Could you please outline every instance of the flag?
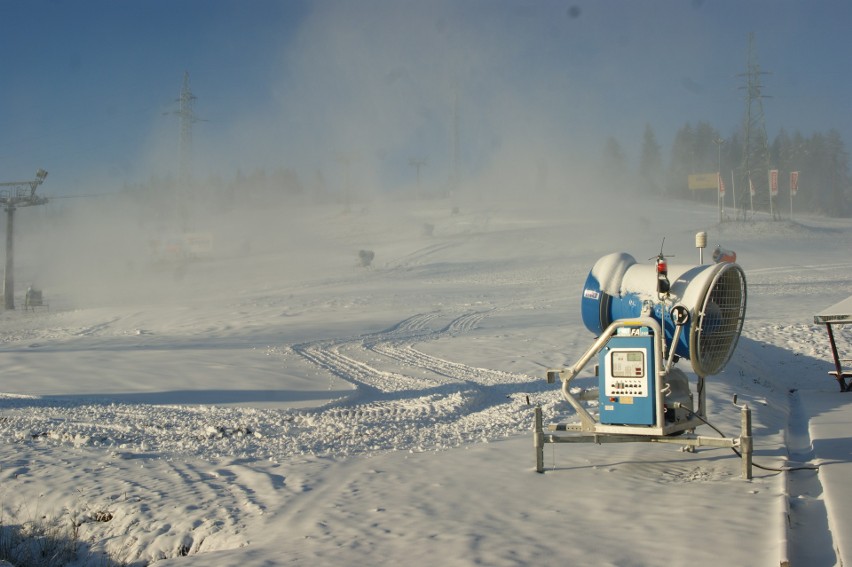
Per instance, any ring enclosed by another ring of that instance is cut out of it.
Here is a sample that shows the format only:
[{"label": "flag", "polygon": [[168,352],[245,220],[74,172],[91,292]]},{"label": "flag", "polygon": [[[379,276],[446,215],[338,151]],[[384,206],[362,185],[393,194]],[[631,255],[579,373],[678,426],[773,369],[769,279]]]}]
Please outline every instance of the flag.
[{"label": "flag", "polygon": [[799,171],[794,171],[790,173],[790,191],[792,196],[797,195],[798,189],[798,181]]},{"label": "flag", "polygon": [[725,196],[725,186],[723,178],[721,176],[721,172],[717,173],[717,181],[720,198]]},{"label": "flag", "polygon": [[756,195],[756,191],[751,178],[750,175],[748,179],[749,183],[750,196],[753,197]]},{"label": "flag", "polygon": [[774,169],[769,171],[770,196],[775,197],[778,195],[778,169]]}]

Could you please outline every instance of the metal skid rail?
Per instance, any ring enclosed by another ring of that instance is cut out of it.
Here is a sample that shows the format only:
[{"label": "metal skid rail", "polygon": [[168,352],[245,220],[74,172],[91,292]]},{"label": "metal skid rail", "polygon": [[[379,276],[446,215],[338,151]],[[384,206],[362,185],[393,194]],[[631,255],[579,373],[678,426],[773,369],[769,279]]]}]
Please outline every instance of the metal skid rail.
[{"label": "metal skid rail", "polygon": [[692,448],[704,446],[709,447],[731,448],[738,451],[742,462],[741,473],[742,479],[752,479],[753,444],[751,418],[751,409],[744,404],[741,408],[741,435],[737,438],[710,437],[685,434],[680,436],[603,433],[590,433],[572,429],[572,425],[558,424],[549,426],[548,431],[543,429],[542,412],[540,405],[535,408],[534,427],[534,443],[536,455],[536,472],[544,473],[544,445],[548,443],[593,443],[597,444],[610,443],[639,442],[677,444]]},{"label": "metal skid rail", "polygon": [[[662,411],[664,394],[661,388],[656,387],[656,417],[654,426],[634,426],[602,424],[593,417],[570,391],[570,383],[597,354],[602,350],[619,326],[645,326],[651,328],[654,333],[656,365],[660,379],[664,377],[671,365],[671,356],[663,365],[661,340],[662,328],[653,318],[641,317],[636,319],[617,321],[612,323],[573,367],[548,371],[548,382],[554,382],[557,377],[561,379],[563,396],[575,410],[581,422],[576,424],[552,424],[546,433],[542,423],[542,407],[535,407],[534,442],[536,453],[536,472],[544,472],[543,448],[545,443],[597,443],[645,442],[677,444],[692,448],[701,446],[731,448],[742,457],[742,478],[752,479],[752,462],[753,446],[750,408],[746,405],[739,406],[741,410],[741,435],[737,438],[693,436],[694,427],[704,424],[705,396],[703,377],[699,376],[699,397],[698,410],[689,419],[676,424],[666,424]],[[673,342],[677,341],[681,329],[679,324]]]}]

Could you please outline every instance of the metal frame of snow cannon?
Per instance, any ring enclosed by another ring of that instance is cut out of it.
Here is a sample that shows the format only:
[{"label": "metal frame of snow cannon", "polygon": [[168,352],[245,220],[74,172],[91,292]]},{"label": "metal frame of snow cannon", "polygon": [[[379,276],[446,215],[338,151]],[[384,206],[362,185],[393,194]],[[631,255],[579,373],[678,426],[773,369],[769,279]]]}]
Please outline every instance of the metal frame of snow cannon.
[{"label": "metal frame of snow cannon", "polygon": [[[541,407],[535,407],[534,430],[534,444],[536,452],[536,472],[544,472],[544,444],[549,443],[590,443],[649,442],[666,443],[683,445],[688,451],[703,446],[739,449],[742,461],[742,478],[752,479],[752,457],[753,449],[751,425],[751,411],[747,405],[739,406],[741,410],[741,435],[737,438],[727,438],[694,436],[694,429],[704,422],[706,404],[704,382],[704,377],[698,375],[698,411],[693,411],[690,403],[687,418],[666,423],[665,399],[670,390],[670,385],[664,380],[672,369],[673,358],[671,354],[664,363],[663,331],[659,323],[650,316],[613,321],[576,364],[569,368],[547,370],[547,381],[552,384],[558,377],[562,382],[561,394],[576,411],[581,423],[567,424],[550,424],[545,432],[543,425]],[[654,423],[650,425],[622,425],[601,423],[584,408],[580,399],[571,392],[570,384],[599,353],[606,348],[612,338],[624,327],[650,329],[654,345],[654,382],[652,394],[655,398],[655,414]],[[677,316],[673,344],[677,342],[685,320]],[[681,402],[674,402],[674,411],[684,411],[680,406]]]},{"label": "metal frame of snow cannon", "polygon": [[[565,425],[560,429],[567,431],[578,431],[604,434],[609,433],[627,435],[649,435],[664,436],[691,430],[703,423],[699,418],[690,416],[686,419],[666,423],[665,410],[665,399],[668,391],[665,379],[671,368],[671,362],[663,363],[662,329],[659,323],[651,317],[618,320],[610,324],[604,332],[578,361],[575,365],[569,368],[547,370],[547,383],[555,383],[557,376],[562,382],[561,394],[574,408],[582,421],[578,424]],[[594,418],[583,406],[580,401],[570,390],[572,380],[577,377],[593,358],[605,348],[620,329],[643,328],[650,328],[654,346],[654,388],[652,394],[655,398],[654,408],[655,412],[654,422],[651,426],[637,425],[612,425],[602,423]],[[705,418],[705,398],[703,384],[703,379],[699,377],[699,390],[698,410],[693,413]],[[680,332],[682,324],[676,327],[676,333]]]}]

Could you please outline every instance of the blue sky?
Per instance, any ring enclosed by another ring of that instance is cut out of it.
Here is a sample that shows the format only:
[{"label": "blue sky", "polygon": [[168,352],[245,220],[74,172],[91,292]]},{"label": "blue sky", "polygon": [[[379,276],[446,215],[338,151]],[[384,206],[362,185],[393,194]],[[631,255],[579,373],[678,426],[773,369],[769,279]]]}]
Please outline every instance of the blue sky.
[{"label": "blue sky", "polygon": [[613,135],[635,161],[646,122],[654,129],[666,157],[675,132],[687,122],[708,121],[726,137],[739,128],[745,108],[743,87],[749,32],[755,32],[757,60],[764,71],[766,129],[772,138],[781,127],[806,134],[835,128],[852,145],[851,3],[843,1],[496,0],[417,1],[127,0],[86,1],[0,0],[0,181],[30,179],[39,167],[51,172],[42,192],[57,195],[108,191],[177,171],[179,127],[176,109],[184,72],[189,72],[198,121],[193,128],[192,167],[196,177],[290,166],[307,180],[320,171],[331,185],[340,177],[340,156],[349,157],[360,183],[387,191],[413,182],[412,158],[428,161],[423,173],[426,184],[443,184],[451,171],[454,97],[459,96],[461,174],[524,184],[543,166],[556,178],[569,175],[599,158],[606,138]]}]

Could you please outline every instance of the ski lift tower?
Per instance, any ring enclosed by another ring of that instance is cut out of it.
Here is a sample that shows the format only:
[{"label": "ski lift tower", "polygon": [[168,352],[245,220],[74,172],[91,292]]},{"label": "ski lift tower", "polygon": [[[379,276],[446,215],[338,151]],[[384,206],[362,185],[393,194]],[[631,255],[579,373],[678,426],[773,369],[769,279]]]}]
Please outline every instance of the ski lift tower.
[{"label": "ski lift tower", "polygon": [[47,175],[47,171],[39,169],[34,180],[17,182],[0,182],[0,205],[4,206],[7,214],[6,235],[6,257],[4,287],[5,310],[14,310],[14,277],[13,273],[14,259],[13,246],[14,224],[14,213],[17,208],[44,204],[48,202],[47,197],[40,197],[35,194],[37,187],[43,183]]}]

